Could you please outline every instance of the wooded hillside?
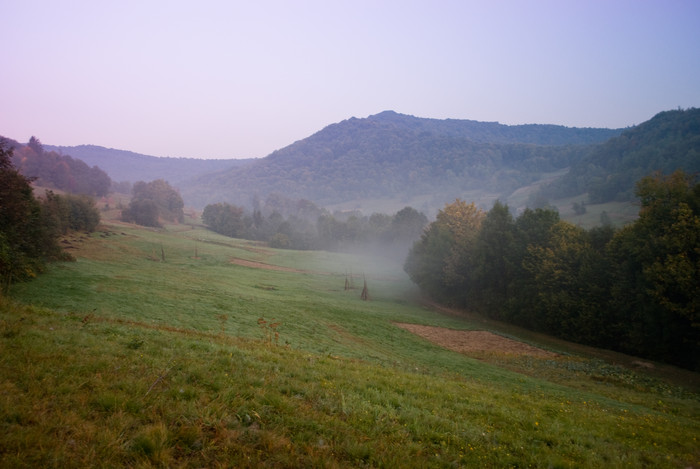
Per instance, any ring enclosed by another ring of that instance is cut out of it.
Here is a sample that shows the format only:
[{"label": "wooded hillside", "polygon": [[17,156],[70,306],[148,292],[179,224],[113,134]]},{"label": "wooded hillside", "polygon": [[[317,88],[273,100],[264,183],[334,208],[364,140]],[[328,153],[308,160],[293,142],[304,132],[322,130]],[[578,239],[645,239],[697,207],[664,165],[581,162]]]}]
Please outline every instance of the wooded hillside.
[{"label": "wooded hillside", "polygon": [[679,169],[691,174],[700,173],[700,109],[687,109],[661,112],[648,121],[626,130],[620,135],[594,148],[589,155],[574,164],[569,173],[546,189],[544,194],[549,197],[556,198],[588,193],[590,203],[601,203],[615,200],[626,201],[634,199],[634,183],[643,177],[658,171],[664,174],[669,174]]},{"label": "wooded hillside", "polygon": [[590,144],[603,141],[621,132],[608,129],[574,129],[561,126],[510,126],[472,121],[425,119],[388,112],[362,119],[353,118],[327,127],[313,135],[246,166],[200,177],[180,185],[185,201],[197,206],[223,201],[249,206],[251,197],[257,196],[263,198],[269,193],[278,192],[292,198],[304,198],[325,205],[361,199],[399,198],[405,202],[420,196],[431,197],[430,206],[439,207],[468,191],[483,190],[498,194],[505,194],[540,178],[542,174],[565,168],[584,157]]},{"label": "wooded hillside", "polygon": [[208,159],[190,158],[156,157],[123,150],[102,147],[97,145],[59,146],[45,145],[45,149],[64,154],[68,154],[80,159],[91,165],[96,165],[105,170],[115,182],[129,181],[130,183],[160,179],[164,179],[174,184],[197,175],[218,171],[247,164],[252,159]]}]

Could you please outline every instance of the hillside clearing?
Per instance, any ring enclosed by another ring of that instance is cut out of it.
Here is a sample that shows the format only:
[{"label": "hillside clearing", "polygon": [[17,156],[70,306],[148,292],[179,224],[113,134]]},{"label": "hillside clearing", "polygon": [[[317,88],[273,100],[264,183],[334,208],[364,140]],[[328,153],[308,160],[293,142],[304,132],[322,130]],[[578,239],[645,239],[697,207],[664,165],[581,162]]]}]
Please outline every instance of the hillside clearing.
[{"label": "hillside clearing", "polygon": [[557,358],[558,354],[551,352],[511,339],[486,331],[473,331],[455,330],[446,328],[413,324],[407,324],[397,323],[396,325],[422,337],[442,347],[466,354],[477,354],[481,352],[511,355],[525,355],[542,358]]}]

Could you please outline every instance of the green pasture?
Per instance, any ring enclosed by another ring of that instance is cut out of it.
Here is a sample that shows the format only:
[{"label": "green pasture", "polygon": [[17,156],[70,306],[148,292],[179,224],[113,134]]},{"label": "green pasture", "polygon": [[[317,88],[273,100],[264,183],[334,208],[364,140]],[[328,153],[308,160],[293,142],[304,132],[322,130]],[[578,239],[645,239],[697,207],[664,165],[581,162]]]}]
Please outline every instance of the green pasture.
[{"label": "green pasture", "polygon": [[[252,242],[229,239],[192,225],[178,225],[155,231],[113,222],[92,235],[75,235],[63,241],[77,261],[52,265],[45,275],[12,287],[9,298],[0,298],[0,467],[700,467],[700,406],[695,375],[678,371],[672,381],[614,364],[605,353],[589,354],[574,346],[478,319],[443,314],[424,305],[398,264],[375,253],[346,254],[274,250]],[[487,329],[561,354],[552,360],[484,353],[477,358],[446,350],[393,325],[396,321],[463,329]],[[359,298],[366,280],[371,300]],[[656,363],[654,371],[667,370]]]}]

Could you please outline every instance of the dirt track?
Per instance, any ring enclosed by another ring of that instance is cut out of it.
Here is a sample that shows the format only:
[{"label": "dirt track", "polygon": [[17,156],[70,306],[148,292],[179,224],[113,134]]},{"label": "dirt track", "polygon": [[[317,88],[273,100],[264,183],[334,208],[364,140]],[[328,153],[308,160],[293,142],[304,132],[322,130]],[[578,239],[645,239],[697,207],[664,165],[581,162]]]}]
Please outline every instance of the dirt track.
[{"label": "dirt track", "polygon": [[436,344],[451,350],[466,354],[483,353],[494,353],[514,355],[526,355],[543,358],[552,358],[558,356],[557,354],[485,331],[465,331],[429,326],[400,323],[395,324],[400,327],[424,338]]}]

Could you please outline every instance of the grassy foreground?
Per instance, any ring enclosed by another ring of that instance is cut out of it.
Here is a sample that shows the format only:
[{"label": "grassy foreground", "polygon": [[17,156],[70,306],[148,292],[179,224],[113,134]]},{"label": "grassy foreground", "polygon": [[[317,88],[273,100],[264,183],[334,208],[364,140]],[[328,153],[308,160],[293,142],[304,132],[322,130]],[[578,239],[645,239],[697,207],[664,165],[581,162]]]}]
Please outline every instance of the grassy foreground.
[{"label": "grassy foreground", "polygon": [[[418,305],[413,289],[393,263],[375,257],[273,250],[182,225],[156,232],[113,223],[94,235],[65,240],[78,262],[59,264],[32,282],[14,286],[11,297],[0,299],[0,467],[558,467],[700,467],[700,397],[689,389],[582,354],[552,342],[545,346],[562,354],[556,360],[486,354],[476,359],[440,348],[393,325],[396,321],[463,329],[483,328],[483,323],[447,316]],[[360,301],[363,272],[370,288],[371,301]],[[351,279],[354,288],[345,290],[345,279]]]}]

